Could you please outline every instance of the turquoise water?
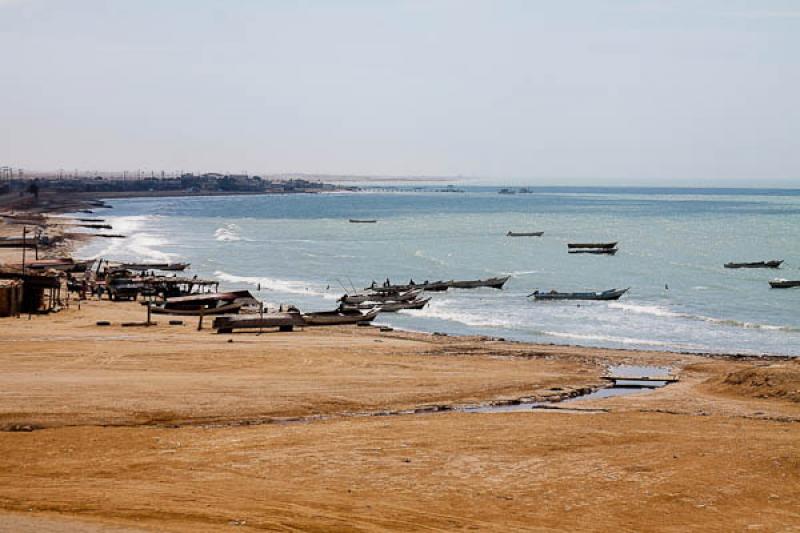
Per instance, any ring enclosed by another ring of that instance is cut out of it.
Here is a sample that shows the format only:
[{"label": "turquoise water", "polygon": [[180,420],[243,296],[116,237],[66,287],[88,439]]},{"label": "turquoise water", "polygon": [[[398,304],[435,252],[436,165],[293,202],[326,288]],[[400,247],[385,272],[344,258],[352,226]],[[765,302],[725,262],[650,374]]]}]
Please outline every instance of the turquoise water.
[{"label": "turquoise water", "polygon": [[[330,309],[346,287],[362,287],[389,277],[392,281],[482,278],[506,273],[513,276],[504,290],[481,289],[434,293],[428,309],[381,316],[379,321],[399,328],[456,333],[478,333],[536,342],[704,352],[762,353],[800,355],[800,289],[770,290],[767,280],[774,278],[800,279],[800,193],[776,191],[601,189],[536,189],[533,194],[500,195],[487,187],[462,193],[409,192],[134,199],[111,201],[115,209],[101,212],[127,240],[96,240],[79,251],[82,256],[126,260],[190,261],[193,274],[222,280],[226,288],[248,288],[272,304],[293,303],[306,310]],[[525,297],[534,290],[601,290],[616,287],[632,287],[619,302],[535,302]],[[620,251],[615,257],[566,254],[566,242],[619,240]],[[727,261],[754,261],[784,258],[781,270],[729,270],[721,267]],[[507,238],[508,231],[545,231],[543,238]],[[349,224],[347,218],[377,218],[378,224]]]}]

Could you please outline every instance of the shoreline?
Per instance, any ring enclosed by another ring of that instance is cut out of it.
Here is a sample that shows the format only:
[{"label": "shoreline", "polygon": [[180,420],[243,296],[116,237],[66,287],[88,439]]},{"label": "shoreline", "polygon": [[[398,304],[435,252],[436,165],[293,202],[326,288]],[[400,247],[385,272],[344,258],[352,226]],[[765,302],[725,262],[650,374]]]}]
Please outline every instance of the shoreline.
[{"label": "shoreline", "polygon": [[[668,352],[678,354],[696,355],[708,357],[729,357],[743,359],[749,358],[762,359],[771,359],[800,358],[800,355],[794,355],[785,353],[763,352],[734,352],[722,350],[717,352],[700,349],[696,350],[645,346],[630,348],[600,344],[596,345],[564,342],[565,343],[535,341],[524,339],[524,334],[514,339],[515,333],[506,334],[498,336],[510,342],[516,342],[547,346],[558,346],[625,350],[647,352]],[[177,197],[197,197],[271,195],[278,195],[286,193],[231,193],[221,192],[219,193],[193,193],[177,195]],[[145,196],[134,192],[128,193],[121,193],[117,198],[129,199],[161,197],[169,197],[174,196],[156,191],[153,195]],[[402,327],[398,329],[427,334],[435,334],[440,333],[433,328],[419,329]],[[443,332],[450,336],[462,336],[481,335],[499,337],[495,334],[479,333],[451,333]],[[74,252],[78,245],[84,246],[90,242],[91,236],[82,243],[77,243],[71,248]],[[113,197],[100,195],[94,200],[113,200]],[[338,194],[342,192],[329,192],[307,193],[308,194]],[[241,282],[243,286],[252,284]],[[212,272],[209,277],[216,277]],[[305,194],[303,193],[290,193],[294,194]],[[293,293],[285,293],[289,296]]]},{"label": "shoreline", "polygon": [[[164,197],[199,197],[273,195],[288,194],[334,194],[338,192],[281,193],[249,192],[206,192],[173,194],[162,191],[153,191],[152,195],[140,191],[126,191],[113,196],[94,193],[70,193],[65,199],[62,194],[54,205],[37,206],[29,212],[37,214],[64,214],[92,206],[87,202],[120,199],[128,199]],[[443,333],[428,329],[397,328],[414,333],[463,337],[480,336],[496,337],[508,342],[542,346],[617,350],[648,353],[661,352],[683,355],[694,355],[711,358],[730,358],[744,360],[778,360],[800,358],[796,355],[764,352],[758,353],[720,351],[716,352],[653,348],[642,347],[636,348],[597,346],[582,344],[533,342],[528,340],[494,336],[477,333]],[[90,233],[77,232],[70,235],[59,250],[62,255],[74,255],[78,248],[86,246],[97,239],[104,238]],[[6,235],[9,225],[0,220],[0,236]],[[9,252],[0,249],[0,265]],[[28,212],[29,208],[21,208],[20,212]],[[74,220],[74,218],[64,218],[64,221]]]}]

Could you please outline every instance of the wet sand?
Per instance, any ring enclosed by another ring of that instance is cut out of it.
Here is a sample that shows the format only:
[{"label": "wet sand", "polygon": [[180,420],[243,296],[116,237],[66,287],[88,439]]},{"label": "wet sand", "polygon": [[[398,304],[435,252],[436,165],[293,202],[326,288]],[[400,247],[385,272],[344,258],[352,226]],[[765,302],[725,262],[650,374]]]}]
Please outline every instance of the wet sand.
[{"label": "wet sand", "polygon": [[[72,302],[67,310],[47,316],[0,319],[0,531],[217,531],[226,529],[284,531],[419,531],[442,530],[537,531],[798,531],[800,522],[800,364],[792,360],[704,356],[512,343],[472,337],[447,337],[354,327],[313,328],[287,333],[217,335],[188,318],[182,326],[169,326],[167,316],[154,316],[157,326],[121,327],[121,322],[145,320],[145,311],[138,303]],[[521,399],[553,400],[602,386],[607,366],[617,364],[670,366],[681,381],[654,391],[606,399],[569,401],[569,409],[506,413],[431,412],[439,406],[460,406]],[[97,320],[110,320],[112,326],[96,326]],[[390,414],[415,409],[418,414]]]}]

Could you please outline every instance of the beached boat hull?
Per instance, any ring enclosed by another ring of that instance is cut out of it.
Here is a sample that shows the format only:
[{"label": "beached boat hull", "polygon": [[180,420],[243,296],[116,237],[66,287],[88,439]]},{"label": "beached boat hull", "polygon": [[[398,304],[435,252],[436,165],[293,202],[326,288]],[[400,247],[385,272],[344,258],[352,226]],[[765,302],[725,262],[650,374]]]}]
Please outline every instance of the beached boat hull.
[{"label": "beached boat hull", "polygon": [[151,305],[151,312],[155,314],[162,314],[184,316],[202,316],[226,314],[237,314],[244,305],[240,303],[233,303],[229,304],[223,305],[217,307],[194,309],[167,308],[162,305]]},{"label": "beached boat hull", "polygon": [[320,326],[356,324],[360,322],[371,322],[380,312],[377,308],[367,312],[362,312],[359,310],[352,310],[320,312],[302,314],[301,317],[305,325],[310,326]]}]

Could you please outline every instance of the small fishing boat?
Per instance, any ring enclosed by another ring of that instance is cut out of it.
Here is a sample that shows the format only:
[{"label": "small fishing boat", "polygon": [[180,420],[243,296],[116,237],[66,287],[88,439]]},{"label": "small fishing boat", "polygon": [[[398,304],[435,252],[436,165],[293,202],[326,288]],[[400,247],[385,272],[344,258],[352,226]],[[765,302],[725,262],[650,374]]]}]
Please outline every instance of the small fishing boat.
[{"label": "small fishing boat", "polygon": [[617,241],[613,242],[589,243],[568,243],[568,248],[573,249],[589,248],[596,249],[608,249],[615,248],[618,243]]},{"label": "small fishing boat", "polygon": [[350,224],[351,223],[362,224],[372,224],[377,223],[377,219],[349,219]]},{"label": "small fishing boat", "polygon": [[800,287],[800,280],[793,280],[777,279],[775,280],[769,281],[771,288],[777,288],[781,289],[788,288]]},{"label": "small fishing boat", "polygon": [[615,255],[619,249],[613,248],[580,248],[578,249],[572,249],[568,250],[568,253],[573,254],[596,254]]},{"label": "small fishing boat", "polygon": [[445,291],[451,288],[470,289],[485,287],[499,289],[501,289],[511,276],[502,276],[476,280],[467,280],[457,281],[457,280],[414,283],[413,280],[406,284],[397,285],[388,283],[379,286],[375,283],[365,289],[380,294],[394,294],[415,289],[421,289],[428,292]]},{"label": "small fishing boat", "polygon": [[367,310],[376,309],[382,312],[396,312],[402,310],[416,310],[424,308],[432,298],[424,298],[404,302],[390,301],[385,301],[381,302],[377,301],[371,302],[370,301],[361,303],[354,305],[342,305],[341,309],[348,310],[356,309],[361,310]]},{"label": "small fishing boat", "polygon": [[345,304],[359,304],[365,302],[378,302],[393,301],[400,302],[413,300],[417,298],[423,289],[413,289],[408,291],[393,293],[388,292],[382,293],[363,293],[350,295],[346,294],[337,300]]},{"label": "small fishing boat", "polygon": [[118,267],[125,269],[136,271],[156,270],[167,271],[184,271],[191,265],[188,263],[123,263]]},{"label": "small fishing boat", "polygon": [[167,298],[163,303],[151,304],[151,312],[161,314],[168,314],[188,316],[193,316],[223,314],[236,314],[245,306],[259,306],[260,304],[248,290],[220,293],[209,293]]},{"label": "small fishing boat", "polygon": [[164,303],[160,304],[151,304],[151,312],[155,314],[164,314],[184,316],[216,315],[225,314],[238,314],[244,304],[236,302],[229,303],[217,302],[216,305],[211,306],[200,309],[188,309],[168,308]]},{"label": "small fishing boat", "polygon": [[574,292],[570,293],[560,292],[554,290],[547,292],[536,291],[528,295],[529,297],[533,296],[537,300],[599,300],[604,301],[613,300],[617,300],[624,294],[629,291],[629,287],[625,289],[612,289],[600,292]]},{"label": "small fishing boat", "polygon": [[769,261],[751,262],[739,263],[731,262],[724,264],[724,268],[734,269],[747,268],[779,268],[783,262],[783,260],[771,260]]},{"label": "small fishing boat", "polygon": [[379,309],[374,309],[364,312],[358,309],[353,309],[342,308],[332,311],[305,313],[301,315],[304,325],[312,326],[341,325],[356,324],[360,322],[370,322],[377,316],[380,311]]},{"label": "small fishing boat", "polygon": [[279,328],[280,331],[292,331],[295,326],[302,326],[306,324],[297,310],[288,312],[275,312],[265,313],[261,315],[241,316],[237,315],[231,316],[217,316],[212,323],[212,328],[216,329],[219,334],[232,333],[234,329],[248,329]]},{"label": "small fishing boat", "polygon": [[511,237],[540,237],[542,236],[544,232],[543,231],[539,232],[516,232],[508,231],[506,235],[506,236]]},{"label": "small fishing boat", "polygon": [[482,280],[466,281],[453,281],[447,282],[449,288],[455,288],[468,289],[484,287],[499,289],[502,289],[503,285],[510,279],[510,276],[504,276],[502,277],[495,277]]}]

